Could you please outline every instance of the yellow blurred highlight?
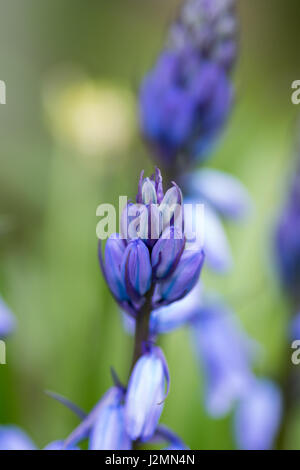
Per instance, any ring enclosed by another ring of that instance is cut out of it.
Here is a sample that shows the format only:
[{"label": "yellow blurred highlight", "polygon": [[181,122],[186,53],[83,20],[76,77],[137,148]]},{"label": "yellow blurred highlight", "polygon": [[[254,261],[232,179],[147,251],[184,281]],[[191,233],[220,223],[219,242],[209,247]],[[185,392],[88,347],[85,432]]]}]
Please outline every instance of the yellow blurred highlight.
[{"label": "yellow blurred highlight", "polygon": [[70,81],[60,80],[49,81],[44,91],[44,103],[52,134],[57,141],[76,150],[80,155],[90,157],[103,157],[127,151],[133,138],[136,129],[135,116],[135,99],[133,94],[126,88],[103,81],[94,81],[90,79],[74,79]]}]

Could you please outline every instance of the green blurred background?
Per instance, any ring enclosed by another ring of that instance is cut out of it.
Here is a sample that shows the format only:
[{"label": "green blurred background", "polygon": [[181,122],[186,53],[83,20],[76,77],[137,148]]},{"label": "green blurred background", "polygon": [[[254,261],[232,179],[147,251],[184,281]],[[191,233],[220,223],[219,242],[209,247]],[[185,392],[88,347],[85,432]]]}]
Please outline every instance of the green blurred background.
[{"label": "green blurred background", "polygon": [[[139,136],[136,115],[136,92],[143,74],[150,68],[163,43],[166,27],[174,17],[180,0],[0,0],[0,78],[7,84],[7,104],[0,108],[0,291],[18,319],[18,330],[7,342],[7,366],[0,366],[0,423],[16,423],[25,429],[40,447],[52,440],[65,437],[78,422],[72,414],[46,396],[43,390],[52,389],[67,396],[88,411],[111,384],[109,368],[112,364],[126,381],[133,340],[124,333],[118,312],[100,273],[97,260],[96,207],[103,202],[116,203],[120,194],[134,196],[140,169],[151,171],[153,166]],[[263,345],[263,353],[256,369],[259,374],[280,378],[284,364],[285,331],[288,312],[277,282],[272,261],[271,232],[280,206],[293,157],[297,107],[291,104],[291,82],[300,78],[299,29],[300,4],[298,0],[239,0],[238,7],[240,22],[240,55],[234,76],[237,92],[236,105],[223,140],[210,164],[239,176],[249,189],[255,202],[255,210],[250,220],[241,226],[228,226],[236,266],[229,276],[217,277],[205,271],[206,285],[222,292],[250,334]],[[207,417],[203,404],[203,385],[190,343],[188,331],[182,330],[162,338],[170,367],[172,388],[161,420],[178,432],[192,449],[234,448],[230,417],[216,421]],[[288,448],[298,448],[300,441],[300,422],[295,415],[287,442]]]}]

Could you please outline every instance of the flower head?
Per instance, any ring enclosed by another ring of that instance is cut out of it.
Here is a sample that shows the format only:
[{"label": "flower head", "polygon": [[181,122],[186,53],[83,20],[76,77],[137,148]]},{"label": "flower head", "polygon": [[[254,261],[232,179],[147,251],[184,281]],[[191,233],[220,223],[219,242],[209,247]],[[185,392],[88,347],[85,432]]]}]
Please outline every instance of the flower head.
[{"label": "flower head", "polygon": [[108,239],[105,249],[105,263],[102,257],[102,250],[100,244],[99,255],[100,263],[109,288],[120,306],[132,316],[136,316],[145,303],[147,296],[151,297],[153,308],[157,308],[163,305],[167,305],[182,298],[192,290],[199,278],[204,260],[204,254],[202,248],[191,251],[186,249],[186,243],[184,231],[183,198],[180,188],[175,184],[164,193],[160,170],[156,169],[155,174],[149,178],[144,178],[143,171],[140,177],[135,204],[129,203],[123,211],[121,218],[121,234],[114,234]]}]

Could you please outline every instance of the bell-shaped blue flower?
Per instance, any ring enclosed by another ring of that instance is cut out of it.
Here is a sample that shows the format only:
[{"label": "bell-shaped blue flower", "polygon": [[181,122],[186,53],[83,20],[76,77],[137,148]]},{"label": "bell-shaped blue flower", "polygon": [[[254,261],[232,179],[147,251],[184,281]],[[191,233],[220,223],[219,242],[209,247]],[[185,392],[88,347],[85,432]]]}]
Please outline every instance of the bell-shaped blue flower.
[{"label": "bell-shaped blue flower", "polygon": [[254,379],[236,408],[235,415],[235,436],[239,448],[245,450],[268,450],[272,448],[280,423],[282,410],[282,402],[279,388],[271,381],[264,379]]},{"label": "bell-shaped blue flower", "polygon": [[[126,432],[124,422],[124,408],[123,403],[125,390],[119,385],[110,388],[88,415],[86,415],[82,421],[64,442],[64,448],[68,448],[87,438],[89,439],[89,450],[130,450],[132,446],[131,440]],[[72,410],[75,406],[71,404],[71,407],[67,404]]]},{"label": "bell-shaped blue flower", "polygon": [[184,180],[188,193],[199,200],[207,203],[225,217],[235,219],[239,219],[249,214],[252,206],[250,195],[242,183],[231,175],[223,172],[207,168],[202,168],[201,170],[185,175]]},{"label": "bell-shaped blue flower", "polygon": [[204,261],[204,253],[201,249],[200,251],[187,250],[184,251],[176,268],[172,275],[168,278],[157,284],[154,297],[154,302],[157,307],[161,304],[167,304],[173,302],[182,298],[190,292],[196,284],[199,278]]},{"label": "bell-shaped blue flower", "polygon": [[235,402],[244,395],[252,381],[251,361],[255,351],[254,345],[251,341],[245,334],[235,319],[231,316],[226,307],[219,302],[214,301],[203,305],[199,310],[198,317],[194,317],[192,325],[193,338],[195,342],[196,350],[205,375],[206,385],[206,407],[210,415],[217,417],[227,414],[231,409]]},{"label": "bell-shaped blue flower", "polygon": [[136,296],[144,296],[149,289],[151,284],[152,270],[149,251],[145,244],[139,239],[130,241],[126,248],[122,264],[121,271],[129,297],[134,301]]},{"label": "bell-shaped blue flower", "polygon": [[169,375],[165,359],[161,351],[158,347],[151,346],[149,350],[137,361],[131,374],[127,390],[125,402],[125,423],[127,432],[132,440],[138,440],[145,441],[152,437],[157,426],[163,407],[163,402],[165,395],[165,382],[169,383]]},{"label": "bell-shaped blue flower", "polygon": [[123,396],[123,392],[116,387],[111,389],[111,394],[105,406],[101,407],[91,431],[89,441],[89,450],[129,450],[132,446],[131,441],[125,429],[124,407],[122,403]]}]

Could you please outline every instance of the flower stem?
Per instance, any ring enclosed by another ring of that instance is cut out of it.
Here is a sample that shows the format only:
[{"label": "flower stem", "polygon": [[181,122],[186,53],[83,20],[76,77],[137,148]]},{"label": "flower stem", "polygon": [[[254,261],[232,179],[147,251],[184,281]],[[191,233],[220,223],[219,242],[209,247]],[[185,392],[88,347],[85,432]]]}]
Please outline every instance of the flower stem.
[{"label": "flower stem", "polygon": [[150,318],[152,307],[152,298],[154,287],[149,291],[146,300],[143,306],[137,315],[136,322],[134,343],[134,347],[132,360],[130,370],[130,375],[139,358],[141,357],[144,351],[144,345],[149,339],[149,333],[150,331],[149,326]]}]

